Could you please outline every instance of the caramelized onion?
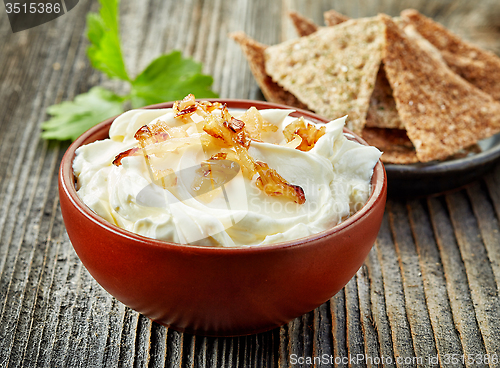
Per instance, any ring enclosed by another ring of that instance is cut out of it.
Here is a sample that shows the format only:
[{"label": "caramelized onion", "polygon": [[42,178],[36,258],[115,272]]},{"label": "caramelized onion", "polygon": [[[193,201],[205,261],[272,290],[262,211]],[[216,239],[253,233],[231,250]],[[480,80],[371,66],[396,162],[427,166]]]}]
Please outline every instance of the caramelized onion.
[{"label": "caramelized onion", "polygon": [[138,155],[139,149],[140,148],[135,147],[130,149],[129,149],[116,155],[114,160],[113,160],[112,164],[116,166],[120,166],[121,164],[122,159],[125,157]]},{"label": "caramelized onion", "polygon": [[324,135],[326,129],[324,126],[318,129],[314,124],[307,123],[307,125],[302,116],[296,120],[288,125],[284,128],[283,133],[288,142],[290,142],[297,137],[301,137],[301,143],[295,148],[302,151],[308,151],[312,149],[320,137]]},{"label": "caramelized onion", "polygon": [[[217,102],[201,101],[197,102],[192,94],[180,101],[175,102],[173,106],[175,117],[185,123],[193,123],[192,115],[196,113],[203,118],[202,122],[197,123],[197,127],[202,129],[207,135],[201,137],[201,141],[204,146],[215,145],[220,151],[212,156],[209,160],[231,160],[237,162],[240,166],[243,174],[247,179],[252,180],[256,177],[256,186],[270,196],[281,196],[301,205],[306,201],[303,189],[299,186],[290,184],[266,163],[254,160],[248,151],[252,139],[260,139],[260,131],[276,131],[277,127],[263,119],[257,109],[250,109],[239,119],[234,118],[229,112],[226,105]],[[176,185],[178,179],[172,169],[157,169],[150,162],[168,146],[179,147],[185,144],[191,144],[187,133],[183,126],[177,127],[169,127],[164,121],[157,120],[140,128],[134,135],[140,146],[118,154],[113,162],[117,166],[121,165],[122,158],[132,155],[137,155],[141,149],[148,166],[156,180],[169,181],[162,186]],[[309,150],[324,133],[324,128],[318,129],[310,124],[305,124],[304,120],[300,118],[286,128],[285,136],[289,142],[294,140],[298,142],[300,136],[300,143],[296,149]],[[195,183],[196,188],[215,184],[210,165],[206,166],[207,170],[199,173],[199,182]],[[246,128],[247,121],[251,129],[253,137]],[[217,109],[221,113],[212,113]],[[170,142],[174,144],[165,145]]]}]

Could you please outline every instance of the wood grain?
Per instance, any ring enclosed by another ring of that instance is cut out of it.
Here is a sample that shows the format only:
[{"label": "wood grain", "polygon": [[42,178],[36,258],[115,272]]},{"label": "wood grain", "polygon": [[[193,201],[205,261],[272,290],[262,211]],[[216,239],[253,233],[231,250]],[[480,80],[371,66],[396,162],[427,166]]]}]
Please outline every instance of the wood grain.
[{"label": "wood grain", "polygon": [[[449,297],[446,286],[446,280],[437,245],[432,230],[431,221],[428,213],[422,200],[413,200],[407,206],[413,235],[418,255],[428,312],[432,327],[437,351],[441,357],[453,354],[462,354],[462,347],[460,343],[460,338],[453,321],[453,314],[450,305]],[[442,366],[457,367],[463,366],[462,362],[452,363],[451,361],[447,363],[442,362]]]}]

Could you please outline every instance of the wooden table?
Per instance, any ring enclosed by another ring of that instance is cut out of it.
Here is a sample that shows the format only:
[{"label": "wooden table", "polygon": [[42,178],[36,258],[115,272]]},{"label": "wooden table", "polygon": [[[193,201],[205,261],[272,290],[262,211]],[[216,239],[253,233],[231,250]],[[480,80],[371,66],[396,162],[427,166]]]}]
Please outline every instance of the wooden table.
[{"label": "wooden table", "polygon": [[[98,8],[96,1],[81,1],[70,13],[49,23],[27,31],[12,34],[4,9],[0,13],[0,367],[190,367],[385,366],[389,367],[438,366],[437,356],[441,357],[441,366],[500,367],[500,318],[499,288],[500,276],[500,166],[470,186],[449,194],[412,200],[389,200],[380,234],[365,264],[345,288],[324,305],[278,329],[257,335],[235,338],[209,338],[179,333],[154,323],[116,301],[96,283],[81,264],[69,241],[61,218],[57,189],[57,168],[68,143],[49,142],[39,139],[40,125],[46,118],[46,106],[74,97],[95,85],[103,85],[118,90],[125,88],[121,82],[111,81],[91,68],[86,57],[85,13]],[[242,30],[263,43],[272,44],[296,36],[286,13],[293,8],[322,24],[322,12],[332,8],[354,17],[375,14],[380,11],[395,15],[409,4],[445,23],[458,32],[498,52],[500,48],[499,38],[492,37],[500,18],[499,1],[422,1],[407,2],[387,1],[210,0],[168,1],[155,0],[141,1],[123,0],[121,5],[124,52],[129,71],[134,75],[161,53],[178,49],[204,63],[204,72],[214,76],[214,89],[224,98],[258,98],[259,92],[239,47],[227,37],[228,32]],[[490,364],[478,363],[488,355]]]}]

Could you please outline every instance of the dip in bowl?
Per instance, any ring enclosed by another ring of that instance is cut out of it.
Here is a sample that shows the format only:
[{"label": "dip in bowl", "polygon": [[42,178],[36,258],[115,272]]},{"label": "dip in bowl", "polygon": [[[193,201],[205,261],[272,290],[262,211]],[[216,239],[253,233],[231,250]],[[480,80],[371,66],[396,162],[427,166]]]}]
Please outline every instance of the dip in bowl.
[{"label": "dip in bowl", "polygon": [[[75,152],[79,147],[108,137],[111,124],[114,119],[109,119],[86,132],[70,146],[62,161],[60,171],[60,196],[62,213],[69,237],[78,255],[93,277],[109,292],[124,304],[158,322],[180,331],[215,336],[243,335],[261,332],[281,325],[321,305],[342,288],[361,266],[376,238],[383,216],[386,194],[386,178],[383,166],[380,161],[375,165],[371,179],[371,192],[365,204],[348,218],[329,228],[301,238],[253,246],[219,247],[176,243],[152,238],[137,234],[119,227],[95,213],[77,195],[73,167]],[[232,100],[210,100],[226,104],[229,109],[248,109],[253,106],[259,109],[290,109],[285,106],[256,101]],[[306,111],[297,110],[290,115],[323,125],[326,120]],[[366,143],[344,128],[344,135],[364,145]],[[172,102],[148,107],[152,109],[172,107]]]}]

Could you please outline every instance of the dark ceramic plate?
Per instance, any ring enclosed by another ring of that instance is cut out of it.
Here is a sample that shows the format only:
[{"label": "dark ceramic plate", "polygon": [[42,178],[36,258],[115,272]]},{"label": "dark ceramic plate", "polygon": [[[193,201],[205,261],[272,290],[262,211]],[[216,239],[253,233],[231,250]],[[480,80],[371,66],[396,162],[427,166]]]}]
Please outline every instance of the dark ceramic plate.
[{"label": "dark ceramic plate", "polygon": [[388,192],[390,196],[407,197],[413,197],[434,194],[449,191],[463,186],[479,178],[494,166],[500,159],[500,133],[496,135],[478,142],[481,149],[481,153],[470,154],[463,158],[441,162],[434,162],[423,164],[401,165],[389,164],[385,164],[388,180]]}]

